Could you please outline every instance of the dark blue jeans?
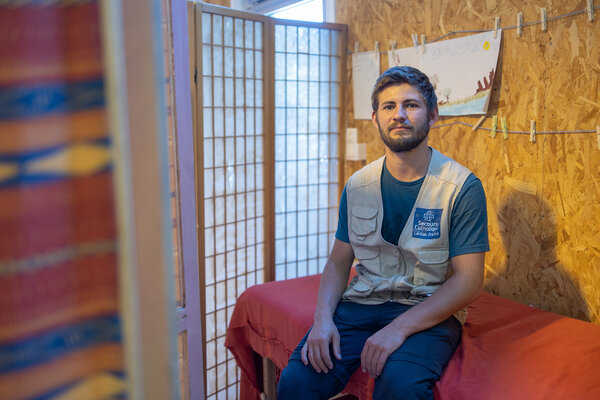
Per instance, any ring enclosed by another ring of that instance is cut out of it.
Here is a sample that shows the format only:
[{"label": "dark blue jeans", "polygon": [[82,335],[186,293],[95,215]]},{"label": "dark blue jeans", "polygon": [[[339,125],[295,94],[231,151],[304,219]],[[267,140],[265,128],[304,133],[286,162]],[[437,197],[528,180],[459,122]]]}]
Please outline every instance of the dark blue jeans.
[{"label": "dark blue jeans", "polygon": [[[360,357],[364,344],[368,338],[412,306],[390,302],[379,305],[365,305],[349,302],[339,302],[334,317],[334,322],[339,331],[342,360],[338,360],[330,353],[334,366],[328,373],[317,373],[310,365],[303,365],[300,353],[308,335],[306,334],[291,356],[287,367],[282,371],[280,381],[277,388],[278,400],[290,400],[327,399],[336,395],[343,389],[351,376],[360,364]],[[374,400],[411,399],[433,399],[433,388],[456,349],[460,340],[462,327],[456,318],[452,317],[429,329],[412,335],[394,352],[388,358],[381,375],[376,379],[373,396]]]}]

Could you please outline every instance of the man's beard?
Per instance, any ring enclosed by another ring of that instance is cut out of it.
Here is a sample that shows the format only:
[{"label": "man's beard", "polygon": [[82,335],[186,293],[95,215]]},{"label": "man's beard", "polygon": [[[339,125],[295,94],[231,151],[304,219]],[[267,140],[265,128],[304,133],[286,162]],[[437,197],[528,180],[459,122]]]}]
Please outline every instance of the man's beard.
[{"label": "man's beard", "polygon": [[[420,127],[415,127],[411,125],[405,125],[397,123],[390,125],[385,133],[377,120],[380,135],[383,142],[392,152],[405,152],[413,150],[417,147],[427,138],[429,130],[429,126],[426,124]],[[390,133],[392,129],[393,129],[399,126],[406,126],[410,129],[412,129],[414,134],[410,136],[401,136],[393,138]]]}]

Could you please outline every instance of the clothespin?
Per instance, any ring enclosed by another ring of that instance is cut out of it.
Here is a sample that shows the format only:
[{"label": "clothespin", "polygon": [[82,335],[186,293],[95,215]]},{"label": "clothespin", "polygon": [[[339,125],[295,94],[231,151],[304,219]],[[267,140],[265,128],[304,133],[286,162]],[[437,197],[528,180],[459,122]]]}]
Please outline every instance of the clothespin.
[{"label": "clothespin", "polygon": [[355,41],[354,48],[354,52],[357,53],[359,52],[359,42],[357,41]]},{"label": "clothespin", "polygon": [[425,53],[426,35],[424,34],[423,34],[421,36],[422,53]]},{"label": "clothespin", "polygon": [[494,39],[498,38],[497,37],[497,34],[498,30],[500,27],[500,20],[501,20],[499,16],[497,16],[495,17],[494,34]]},{"label": "clothespin", "polygon": [[600,125],[598,126],[596,126],[597,140],[598,148],[600,151]]},{"label": "clothespin", "polygon": [[496,137],[497,127],[498,123],[498,119],[497,115],[494,115],[492,119],[492,128],[491,137],[494,138]]},{"label": "clothespin", "polygon": [[502,117],[501,120],[503,135],[503,137],[505,140],[508,139],[507,124],[506,117]]},{"label": "clothespin", "polygon": [[530,141],[533,143],[537,142],[536,141],[536,122],[533,120],[531,120],[530,123]]},{"label": "clothespin", "polygon": [[392,51],[396,49],[396,46],[397,44],[395,40],[392,40],[388,43],[390,43],[390,50],[392,50]]},{"label": "clothespin", "polygon": [[418,42],[418,35],[415,33],[414,33],[410,36],[412,36],[412,39],[414,47],[417,48],[419,43]]},{"label": "clothespin", "polygon": [[547,12],[546,8],[541,8],[540,11],[541,17],[541,21],[542,23],[541,28],[543,32],[547,32]]},{"label": "clothespin", "polygon": [[522,12],[518,12],[517,15],[517,31],[519,36],[521,36],[523,31],[523,14]]},{"label": "clothespin", "polygon": [[480,117],[480,118],[474,126],[473,125],[472,131],[476,131],[479,128],[486,118],[486,115],[484,115]]},{"label": "clothespin", "polygon": [[591,21],[589,22],[594,21],[594,7],[593,0],[587,0],[586,11],[587,9],[588,16],[588,20]]},{"label": "clothespin", "polygon": [[376,41],[375,44],[375,50],[378,54],[380,51],[380,45],[379,41]]}]

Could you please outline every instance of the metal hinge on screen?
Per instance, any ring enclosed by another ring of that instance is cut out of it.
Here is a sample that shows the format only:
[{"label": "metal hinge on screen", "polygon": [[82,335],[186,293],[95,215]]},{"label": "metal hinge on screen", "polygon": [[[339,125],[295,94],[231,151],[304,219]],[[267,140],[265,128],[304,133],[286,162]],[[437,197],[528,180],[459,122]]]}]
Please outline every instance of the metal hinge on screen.
[{"label": "metal hinge on screen", "polygon": [[194,67],[194,83],[197,83],[197,67]]}]

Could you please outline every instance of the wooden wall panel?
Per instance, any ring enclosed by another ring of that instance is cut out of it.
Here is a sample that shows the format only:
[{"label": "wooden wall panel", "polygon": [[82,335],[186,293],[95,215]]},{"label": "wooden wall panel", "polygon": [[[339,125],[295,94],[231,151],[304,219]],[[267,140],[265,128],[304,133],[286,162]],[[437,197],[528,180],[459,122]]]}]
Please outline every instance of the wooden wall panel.
[{"label": "wooden wall panel", "polygon": [[[431,130],[430,144],[468,167],[482,180],[487,195],[491,251],[486,256],[486,291],[554,312],[600,323],[600,186],[600,155],[595,134],[558,134],[538,135],[536,144],[530,143],[528,135],[512,134],[504,141],[501,132],[493,139],[488,131],[473,131],[470,127],[455,125]],[[504,32],[500,57],[488,118],[482,126],[491,128],[491,115],[506,117],[509,130],[528,131],[531,119],[536,121],[538,131],[593,130],[600,122],[599,76],[600,72],[600,46],[596,43],[600,34],[600,10],[595,10],[596,21],[590,22],[584,13],[548,22],[548,32],[542,32],[540,24],[524,27],[521,37],[514,28]],[[387,50],[389,41],[396,40],[399,47],[411,46],[411,33],[425,34],[428,41],[453,31],[487,29],[493,26],[495,16],[501,16],[501,26],[515,26],[517,12],[522,11],[525,23],[539,20],[541,7],[547,7],[549,18],[585,9],[587,2],[540,0],[514,2],[507,0],[466,1],[418,0],[372,0],[368,2],[336,0],[337,21],[349,25],[349,51],[354,51],[354,42],[359,41],[361,51],[373,50],[375,41],[380,41],[382,51]],[[352,108],[351,65],[349,67],[348,126],[359,128],[359,142],[367,143],[367,157],[369,162],[384,154],[377,130],[368,121],[354,121]],[[477,117],[445,117],[437,125],[458,121],[475,124]],[[364,163],[346,162],[346,179]],[[381,71],[387,69],[387,54],[382,54]],[[447,38],[455,38],[465,34],[454,34]]]},{"label": "wooden wall panel", "polygon": [[231,1],[229,0],[203,0],[202,2],[211,4],[219,6],[227,7],[231,7]]}]

